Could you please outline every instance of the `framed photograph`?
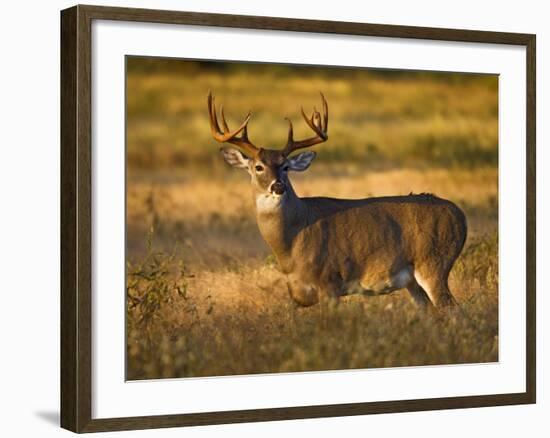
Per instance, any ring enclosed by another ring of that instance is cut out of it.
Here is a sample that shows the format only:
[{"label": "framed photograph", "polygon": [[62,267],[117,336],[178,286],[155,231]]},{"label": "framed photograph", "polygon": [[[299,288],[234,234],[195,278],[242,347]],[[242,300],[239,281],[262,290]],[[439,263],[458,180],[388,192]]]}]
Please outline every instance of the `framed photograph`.
[{"label": "framed photograph", "polygon": [[61,426],[75,433],[535,403],[535,35],[495,32],[86,6],[76,6],[61,12]]}]

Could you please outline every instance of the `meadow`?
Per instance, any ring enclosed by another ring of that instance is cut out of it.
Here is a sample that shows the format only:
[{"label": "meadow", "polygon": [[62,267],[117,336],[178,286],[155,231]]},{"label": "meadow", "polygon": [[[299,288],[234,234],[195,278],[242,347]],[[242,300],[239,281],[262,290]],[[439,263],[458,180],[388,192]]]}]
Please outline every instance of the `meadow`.
[{"label": "meadow", "polygon": [[[127,379],[141,379],[488,362],[498,361],[498,82],[493,76],[330,69],[234,65],[128,58],[127,99]],[[469,227],[467,243],[451,274],[450,287],[460,305],[459,311],[427,312],[418,311],[404,290],[380,297],[349,296],[325,313],[319,307],[297,308],[289,298],[283,274],[257,230],[249,181],[245,172],[228,168],[218,152],[219,146],[210,136],[205,96],[210,88],[224,104],[231,126],[235,124],[252,108],[249,135],[257,144],[280,148],[286,140],[285,115],[293,119],[297,139],[309,134],[298,112],[319,104],[318,90],[326,95],[330,107],[329,142],[316,147],[318,158],[307,172],[290,177],[299,196],[327,196],[349,198],[429,192],[453,201],[465,211]]]}]

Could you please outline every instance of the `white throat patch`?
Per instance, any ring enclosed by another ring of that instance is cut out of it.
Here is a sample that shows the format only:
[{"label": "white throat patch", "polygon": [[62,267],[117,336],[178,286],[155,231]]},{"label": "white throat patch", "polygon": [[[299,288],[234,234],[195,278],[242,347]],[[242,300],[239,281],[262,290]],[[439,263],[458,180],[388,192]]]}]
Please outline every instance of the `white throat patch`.
[{"label": "white throat patch", "polygon": [[269,212],[279,208],[281,205],[286,194],[279,195],[271,194],[261,194],[256,197],[256,208],[258,212]]}]

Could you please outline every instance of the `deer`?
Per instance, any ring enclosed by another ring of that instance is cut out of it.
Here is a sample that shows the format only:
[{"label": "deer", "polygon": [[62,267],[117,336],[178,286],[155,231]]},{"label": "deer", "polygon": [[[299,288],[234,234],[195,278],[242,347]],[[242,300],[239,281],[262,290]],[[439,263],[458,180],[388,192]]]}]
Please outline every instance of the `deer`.
[{"label": "deer", "polygon": [[272,251],[286,279],[289,295],[296,305],[307,307],[326,300],[333,302],[343,296],[359,293],[368,296],[388,294],[401,289],[407,289],[413,302],[423,309],[449,308],[458,304],[448,286],[449,274],[464,246],[467,235],[467,225],[465,213],[453,202],[427,193],[353,199],[339,199],[327,197],[301,197],[296,194],[289,177],[289,172],[302,172],[308,169],[317,153],[308,149],[294,155],[296,151],[328,141],[328,103],[321,92],[322,113],[314,107],[311,116],[307,116],[302,106],[301,115],[313,133],[311,137],[300,140],[294,140],[292,121],[288,118],[288,136],[286,144],[281,150],[255,146],[249,139],[247,129],[253,112],[248,113],[243,122],[234,130],[229,129],[222,104],[220,108],[221,127],[214,97],[209,90],[207,101],[212,137],[223,145],[220,150],[226,162],[234,168],[245,170],[250,175],[257,223],[261,235]]}]

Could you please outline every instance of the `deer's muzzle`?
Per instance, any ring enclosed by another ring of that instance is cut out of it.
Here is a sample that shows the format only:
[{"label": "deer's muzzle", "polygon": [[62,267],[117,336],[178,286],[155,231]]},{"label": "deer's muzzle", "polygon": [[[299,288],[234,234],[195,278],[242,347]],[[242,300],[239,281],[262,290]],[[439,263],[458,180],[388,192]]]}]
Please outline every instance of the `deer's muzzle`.
[{"label": "deer's muzzle", "polygon": [[286,189],[285,184],[280,180],[276,180],[271,184],[270,188],[270,192],[275,194],[277,195],[283,195]]}]

